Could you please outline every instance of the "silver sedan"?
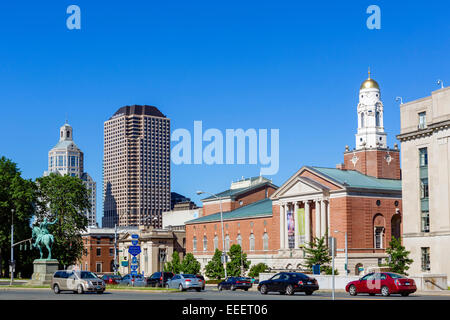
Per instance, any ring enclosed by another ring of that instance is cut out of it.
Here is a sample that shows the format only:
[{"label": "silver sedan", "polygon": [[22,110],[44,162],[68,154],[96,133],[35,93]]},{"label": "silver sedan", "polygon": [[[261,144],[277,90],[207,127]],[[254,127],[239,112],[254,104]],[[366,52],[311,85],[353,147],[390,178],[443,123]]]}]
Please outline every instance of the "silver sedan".
[{"label": "silver sedan", "polygon": [[193,289],[199,292],[200,292],[202,288],[202,284],[196,276],[191,274],[177,274],[171,279],[167,281],[166,287],[169,288],[179,289],[181,291],[185,291],[191,289]]}]

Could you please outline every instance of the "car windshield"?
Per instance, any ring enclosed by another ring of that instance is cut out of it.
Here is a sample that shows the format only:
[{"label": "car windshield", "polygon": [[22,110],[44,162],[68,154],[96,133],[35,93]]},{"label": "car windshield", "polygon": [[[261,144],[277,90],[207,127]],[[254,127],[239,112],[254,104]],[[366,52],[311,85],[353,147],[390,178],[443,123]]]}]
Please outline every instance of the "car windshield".
[{"label": "car windshield", "polygon": [[394,279],[405,279],[406,277],[402,275],[393,273],[388,273],[389,276]]},{"label": "car windshield", "polygon": [[81,279],[85,279],[96,278],[98,277],[92,272],[86,271],[81,271],[79,275]]}]

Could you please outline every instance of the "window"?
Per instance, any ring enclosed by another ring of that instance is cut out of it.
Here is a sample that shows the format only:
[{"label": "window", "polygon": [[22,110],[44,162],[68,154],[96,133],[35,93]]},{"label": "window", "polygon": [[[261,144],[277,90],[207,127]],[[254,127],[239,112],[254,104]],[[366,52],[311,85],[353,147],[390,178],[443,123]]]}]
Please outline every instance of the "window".
[{"label": "window", "polygon": [[364,128],[365,127],[364,120],[364,113],[361,113],[361,118],[360,116],[361,120],[361,128]]},{"label": "window", "polygon": [[422,247],[421,250],[421,257],[422,271],[430,271],[430,248],[428,247]]},{"label": "window", "polygon": [[422,148],[420,149],[419,150],[419,155],[420,165],[421,167],[425,167],[428,166],[428,155],[427,148]]},{"label": "window", "polygon": [[218,237],[217,234],[214,238],[214,250],[218,249]]},{"label": "window", "polygon": [[207,238],[205,235],[203,238],[203,251],[207,251]]},{"label": "window", "polygon": [[422,178],[421,180],[420,178],[421,194],[421,199],[428,198],[429,196],[429,191],[428,178]]},{"label": "window", "polygon": [[253,234],[254,233],[250,234],[249,241],[249,243],[250,251],[254,251],[255,249],[255,238]]},{"label": "window", "polygon": [[379,249],[383,248],[383,238],[382,240],[383,234],[383,227],[375,227],[375,248]]},{"label": "window", "polygon": [[97,256],[101,256],[101,248],[97,248],[96,250]]},{"label": "window", "polygon": [[111,248],[109,250],[109,256],[113,256],[114,254],[114,250],[115,249]]},{"label": "window", "polygon": [[197,239],[194,235],[193,240],[193,250],[194,252],[197,251]]},{"label": "window", "polygon": [[379,127],[380,125],[380,112],[378,111],[376,111],[376,126]]},{"label": "window", "polygon": [[425,129],[426,127],[426,112],[422,112],[418,114],[419,119],[419,123],[418,128],[421,129]]},{"label": "window", "polygon": [[268,249],[269,245],[269,238],[267,233],[265,232],[263,235],[263,250],[268,250],[269,248]]},{"label": "window", "polygon": [[101,262],[97,262],[96,265],[96,271],[97,273],[101,273],[102,271],[102,264]]},{"label": "window", "polygon": [[421,212],[421,231],[424,232],[429,232],[430,230],[429,212],[428,211],[425,211]]},{"label": "window", "polygon": [[239,233],[236,239],[236,243],[240,245],[242,248],[242,238],[240,234]]},{"label": "window", "polygon": [[230,247],[230,239],[228,234],[225,238],[225,251],[229,251]]}]

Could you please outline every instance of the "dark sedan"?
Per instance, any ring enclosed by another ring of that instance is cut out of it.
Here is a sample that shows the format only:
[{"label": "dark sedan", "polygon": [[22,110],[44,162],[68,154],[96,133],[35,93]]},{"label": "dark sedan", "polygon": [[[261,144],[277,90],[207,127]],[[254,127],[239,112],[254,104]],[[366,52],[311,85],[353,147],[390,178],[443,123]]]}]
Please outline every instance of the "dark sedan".
[{"label": "dark sedan", "polygon": [[302,273],[288,272],[282,272],[275,275],[268,280],[262,281],[258,284],[258,289],[262,294],[266,294],[270,292],[278,292],[281,294],[285,294],[292,295],[296,292],[303,292],[307,295],[311,295],[315,291],[319,289],[319,286],[317,280],[308,276],[308,275]]},{"label": "dark sedan", "polygon": [[228,278],[218,284],[218,290],[221,291],[225,289],[234,291],[237,289],[241,289],[247,291],[248,291],[248,289],[252,287],[251,279],[246,277],[228,277]]},{"label": "dark sedan", "polygon": [[147,286],[154,287],[165,287],[165,284],[166,286],[168,280],[172,279],[174,275],[172,272],[156,272],[151,275],[151,276],[147,278],[146,282]]}]

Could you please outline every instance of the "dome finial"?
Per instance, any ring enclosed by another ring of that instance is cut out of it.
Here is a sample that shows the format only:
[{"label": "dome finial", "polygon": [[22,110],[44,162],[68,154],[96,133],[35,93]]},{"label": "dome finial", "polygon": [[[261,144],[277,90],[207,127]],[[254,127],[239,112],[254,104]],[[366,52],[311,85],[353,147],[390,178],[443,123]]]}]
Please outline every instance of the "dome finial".
[{"label": "dome finial", "polygon": [[368,79],[370,80],[371,79],[370,74],[371,76],[370,65],[368,68]]}]

